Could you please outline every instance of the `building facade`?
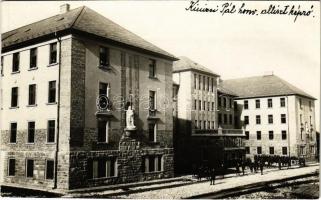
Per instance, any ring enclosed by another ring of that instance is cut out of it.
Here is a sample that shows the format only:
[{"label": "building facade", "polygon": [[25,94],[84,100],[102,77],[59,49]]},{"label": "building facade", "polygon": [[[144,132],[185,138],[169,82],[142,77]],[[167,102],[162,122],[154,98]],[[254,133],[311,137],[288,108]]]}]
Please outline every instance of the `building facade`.
[{"label": "building facade", "polygon": [[253,158],[253,156],[262,154],[271,155],[303,157],[309,160],[315,158],[316,148],[315,115],[314,98],[303,91],[288,83],[282,79],[272,74],[269,75],[246,78],[228,80],[222,81],[224,86],[238,95],[237,99],[238,109],[237,109],[240,116],[240,124],[243,126],[246,137],[245,142],[246,153],[248,157]]},{"label": "building facade", "polygon": [[[53,188],[62,190],[148,180],[173,176],[173,121],[172,98],[164,99],[162,94],[172,95],[172,62],[178,59],[121,27],[92,10],[86,7],[69,10],[69,5],[62,5],[60,14],[32,24],[2,34],[1,85],[0,139],[1,145],[1,184],[49,190]],[[129,105],[134,111],[134,123],[137,129],[131,134],[126,134],[126,110],[130,110]]]},{"label": "building facade", "polygon": [[[234,122],[230,123],[230,118],[225,119],[224,116],[234,116],[234,111],[232,108],[234,105],[234,95],[217,86],[219,76],[210,70],[186,57],[179,57],[180,60],[175,62],[173,68],[173,80],[179,86],[175,86],[177,93],[177,105],[174,107],[177,107],[176,122],[176,126],[174,136],[175,160],[176,172],[188,172],[195,166],[205,165],[213,167],[217,167],[226,161],[225,157],[231,158],[225,154],[233,154],[233,157],[242,158],[242,153],[238,156],[232,151],[227,151],[234,148],[239,150],[244,153],[244,149],[242,146],[242,130],[238,130],[234,129]],[[222,123],[218,119],[219,116],[223,116]],[[217,102],[222,102],[219,107]]]}]

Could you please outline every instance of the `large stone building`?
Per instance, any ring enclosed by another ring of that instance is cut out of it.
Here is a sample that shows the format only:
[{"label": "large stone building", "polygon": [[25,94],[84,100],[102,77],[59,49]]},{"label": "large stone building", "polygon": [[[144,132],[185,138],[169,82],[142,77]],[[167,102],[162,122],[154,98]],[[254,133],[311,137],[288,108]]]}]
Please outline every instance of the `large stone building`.
[{"label": "large stone building", "polygon": [[[1,184],[22,187],[49,189],[55,188],[63,190],[153,179],[173,176],[173,138],[172,98],[162,98],[164,94],[172,95],[172,62],[178,60],[172,55],[137,36],[85,6],[69,10],[69,4],[61,6],[62,13],[2,34],[1,84],[0,138],[1,146],[0,164],[1,174]],[[132,104],[134,111],[134,122],[137,130],[130,135],[124,132],[126,125],[126,110]]]},{"label": "large stone building", "polygon": [[227,161],[243,158],[245,152],[242,143],[242,130],[238,129],[234,129],[234,101],[235,95],[228,90],[218,85],[219,75],[186,57],[180,57],[179,61],[174,62],[173,71],[174,90],[176,94],[174,97],[176,104],[176,112],[174,112],[175,128],[174,138],[175,158],[175,166],[177,172],[187,172],[191,170],[193,165],[208,165],[214,167],[222,164],[233,163]]},{"label": "large stone building", "polygon": [[241,124],[244,129],[246,137],[245,142],[247,156],[253,158],[254,155],[262,154],[273,155],[284,155],[300,157],[304,157],[307,159],[314,159],[316,151],[315,107],[314,102],[315,98],[298,88],[290,84],[284,80],[272,74],[266,74],[268,75],[245,78],[226,80],[222,81],[222,86],[237,94],[238,111],[241,118]]}]

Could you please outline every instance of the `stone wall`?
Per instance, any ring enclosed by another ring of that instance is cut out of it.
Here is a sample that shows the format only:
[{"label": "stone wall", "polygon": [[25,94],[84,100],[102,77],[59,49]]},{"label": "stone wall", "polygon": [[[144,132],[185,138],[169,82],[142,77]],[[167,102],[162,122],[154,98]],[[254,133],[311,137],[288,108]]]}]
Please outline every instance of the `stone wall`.
[{"label": "stone wall", "polygon": [[[134,182],[163,178],[174,177],[173,166],[173,148],[161,148],[156,149],[146,148],[141,148],[140,142],[134,139],[121,139],[119,146],[119,150],[85,151],[75,151],[70,153],[70,189],[77,188],[98,186]],[[88,176],[90,167],[88,166],[90,160],[101,158],[107,158],[110,157],[114,157],[117,161],[117,176],[113,177],[100,178],[94,179]],[[142,170],[144,166],[142,157],[146,155],[163,155],[163,171],[157,172],[144,173]]]}]

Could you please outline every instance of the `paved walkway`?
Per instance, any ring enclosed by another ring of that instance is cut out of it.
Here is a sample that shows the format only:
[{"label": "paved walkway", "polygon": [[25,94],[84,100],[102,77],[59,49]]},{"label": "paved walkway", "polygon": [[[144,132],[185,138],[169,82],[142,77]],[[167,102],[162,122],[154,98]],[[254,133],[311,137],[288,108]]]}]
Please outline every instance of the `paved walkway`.
[{"label": "paved walkway", "polygon": [[[263,175],[259,173],[253,174],[250,173],[244,176],[236,176],[235,174],[223,179],[216,180],[215,185],[210,185],[208,181],[204,182],[195,182],[197,183],[182,186],[167,188],[148,191],[139,193],[135,193],[123,195],[117,195],[113,196],[111,191],[107,191],[98,193],[91,193],[90,195],[102,197],[106,196],[115,198],[123,198],[146,199],[144,198],[153,199],[174,199],[187,198],[192,196],[214,192],[219,191],[224,189],[228,189],[236,187],[260,182],[265,181],[270,181],[288,178],[315,172],[315,171],[320,169],[318,164],[302,168],[286,169],[281,170],[275,169],[266,169]],[[133,188],[134,190],[138,188]]]}]

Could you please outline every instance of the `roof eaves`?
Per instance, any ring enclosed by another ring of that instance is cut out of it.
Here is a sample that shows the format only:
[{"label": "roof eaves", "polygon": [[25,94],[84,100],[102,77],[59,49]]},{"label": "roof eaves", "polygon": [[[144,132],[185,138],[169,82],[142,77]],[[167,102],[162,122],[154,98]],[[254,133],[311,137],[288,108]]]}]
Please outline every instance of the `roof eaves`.
[{"label": "roof eaves", "polygon": [[205,74],[213,76],[220,77],[220,75],[210,72],[204,71],[199,69],[191,68],[187,68],[183,69],[179,69],[173,70],[173,73],[178,72],[190,71],[194,71],[196,72]]}]

